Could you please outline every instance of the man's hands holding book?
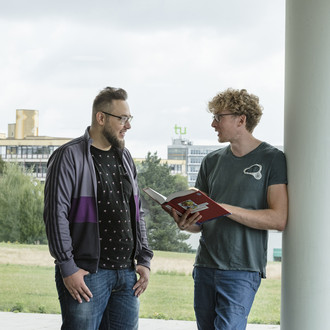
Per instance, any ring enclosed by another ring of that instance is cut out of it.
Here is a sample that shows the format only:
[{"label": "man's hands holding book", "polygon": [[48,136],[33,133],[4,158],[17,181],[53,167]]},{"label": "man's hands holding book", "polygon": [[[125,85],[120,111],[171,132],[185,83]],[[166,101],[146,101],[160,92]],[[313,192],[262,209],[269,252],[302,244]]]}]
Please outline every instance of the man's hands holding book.
[{"label": "man's hands holding book", "polygon": [[201,191],[195,188],[173,193],[166,197],[149,187],[143,189],[144,192],[156,202],[161,205],[162,208],[174,218],[180,230],[187,230],[191,232],[200,232],[201,229],[197,226],[207,221],[219,218],[219,217],[230,214],[224,208]]},{"label": "man's hands holding book", "polygon": [[173,207],[169,213],[173,218],[177,225],[180,230],[185,230],[194,233],[199,232],[201,231],[201,227],[200,225],[196,225],[196,222],[200,220],[202,217],[198,212],[191,214],[191,210],[190,209],[186,210],[180,217],[174,208]]}]

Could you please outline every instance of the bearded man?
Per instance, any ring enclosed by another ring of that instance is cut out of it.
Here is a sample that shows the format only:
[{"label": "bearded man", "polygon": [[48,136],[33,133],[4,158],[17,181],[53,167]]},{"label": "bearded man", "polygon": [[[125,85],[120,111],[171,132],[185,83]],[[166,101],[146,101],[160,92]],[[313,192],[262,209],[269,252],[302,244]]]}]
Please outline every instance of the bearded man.
[{"label": "bearded man", "polygon": [[62,316],[62,329],[76,330],[117,329],[138,329],[139,302],[138,298],[146,289],[149,281],[150,261],[154,253],[149,249],[137,181],[137,171],[130,153],[125,147],[125,134],[131,127],[132,118],[128,104],[126,91],[120,88],[106,87],[96,97],[93,103],[92,122],[83,135],[58,148],[49,159],[45,187],[44,220],[51,254],[55,260],[55,276]]}]

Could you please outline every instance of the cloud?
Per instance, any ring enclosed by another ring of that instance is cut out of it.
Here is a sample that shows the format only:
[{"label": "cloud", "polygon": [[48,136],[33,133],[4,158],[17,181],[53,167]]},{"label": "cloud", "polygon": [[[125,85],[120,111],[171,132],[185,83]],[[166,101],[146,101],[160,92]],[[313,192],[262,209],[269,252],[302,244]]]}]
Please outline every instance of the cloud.
[{"label": "cloud", "polygon": [[66,1],[12,1],[0,4],[0,40],[3,47],[0,56],[0,85],[3,93],[0,99],[0,132],[6,132],[7,124],[15,121],[15,108],[39,109],[40,123],[39,133],[43,135],[73,137],[81,135],[90,121],[91,104],[96,94],[105,86],[123,87],[128,91],[131,110],[134,117],[131,130],[126,138],[128,146],[132,146],[132,156],[143,157],[150,151],[161,150],[162,158],[166,157],[166,148],[175,135],[174,124],[187,128],[187,137],[197,143],[217,144],[216,137],[210,125],[210,115],[206,110],[207,101],[218,92],[228,87],[245,88],[258,95],[265,108],[264,116],[256,132],[260,138],[276,144],[281,143],[283,138],[284,32],[284,1],[245,0],[233,0],[229,2],[215,0],[195,1],[126,0]]}]

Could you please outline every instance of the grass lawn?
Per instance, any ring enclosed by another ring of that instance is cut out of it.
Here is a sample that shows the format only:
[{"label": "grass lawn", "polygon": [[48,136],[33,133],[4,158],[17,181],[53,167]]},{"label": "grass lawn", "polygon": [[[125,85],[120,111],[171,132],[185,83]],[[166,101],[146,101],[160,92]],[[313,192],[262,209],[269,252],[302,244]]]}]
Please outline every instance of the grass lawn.
[{"label": "grass lawn", "polygon": [[[24,252],[31,253],[35,256],[40,253],[40,260],[44,259],[43,255],[49,253],[46,246],[35,246],[0,243],[0,310],[37,313],[60,313],[54,279],[54,268],[51,264],[47,266],[30,265],[24,264],[25,257]],[[154,265],[147,291],[141,297],[140,318],[152,318],[182,320],[195,320],[193,308],[193,281],[189,271],[194,259],[194,254],[186,254],[156,251]],[[273,324],[279,324],[280,318],[280,295],[281,283],[280,278],[263,280],[250,314],[248,323]],[[20,257],[11,255],[10,261],[4,258],[9,254],[19,252]],[[165,269],[161,269],[160,265],[164,265]],[[172,269],[168,269],[170,264]]]}]

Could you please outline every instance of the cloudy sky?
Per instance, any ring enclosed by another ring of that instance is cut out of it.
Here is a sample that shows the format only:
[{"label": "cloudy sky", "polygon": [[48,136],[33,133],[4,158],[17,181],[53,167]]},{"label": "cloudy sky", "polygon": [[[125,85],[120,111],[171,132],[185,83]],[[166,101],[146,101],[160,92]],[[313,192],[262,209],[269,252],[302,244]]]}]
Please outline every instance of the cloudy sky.
[{"label": "cloudy sky", "polygon": [[176,136],[174,128],[175,124],[188,134],[183,136],[196,144],[217,144],[217,137],[211,126],[211,116],[206,110],[208,101],[217,93],[227,88],[245,88],[250,92],[258,95],[264,108],[264,115],[255,132],[256,137],[276,145],[283,145],[285,0],[202,0],[96,0],[92,1],[0,0],[0,84],[1,88],[0,107],[0,132],[7,133],[7,124],[15,122],[16,109],[39,109],[39,135],[59,137],[79,137],[90,123],[92,102],[97,93],[106,86],[122,87],[128,91],[128,100],[133,117],[132,128],[126,135],[126,144],[134,157],[144,157],[149,151],[158,153],[162,158],[167,158],[167,147]]}]

